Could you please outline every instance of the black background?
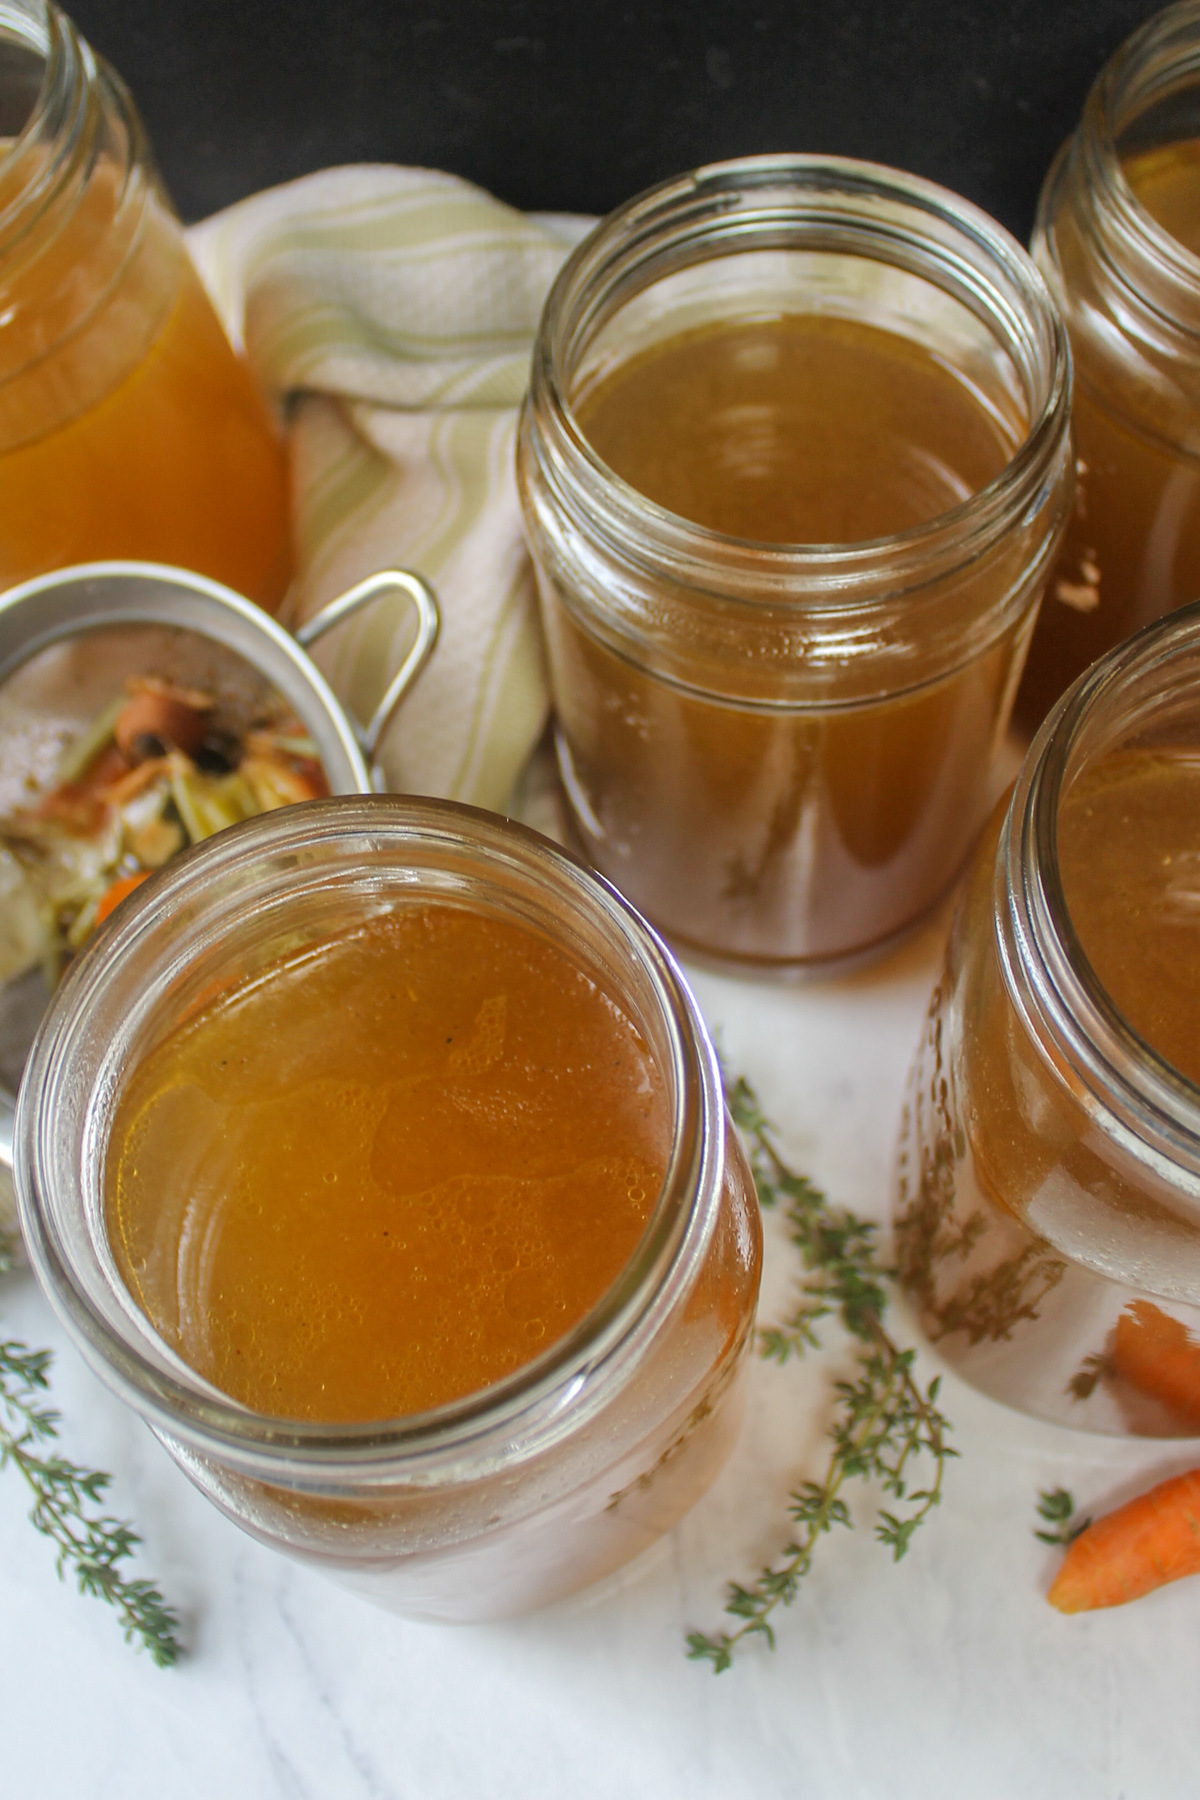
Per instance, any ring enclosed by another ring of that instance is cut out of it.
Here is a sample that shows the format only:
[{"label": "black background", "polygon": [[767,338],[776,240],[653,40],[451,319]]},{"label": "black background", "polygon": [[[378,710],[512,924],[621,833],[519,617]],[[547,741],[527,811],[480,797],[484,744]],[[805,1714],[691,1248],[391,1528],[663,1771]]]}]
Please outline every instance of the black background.
[{"label": "black background", "polygon": [[1072,127],[1096,70],[1126,34],[1157,8],[1143,0],[971,0],[867,0],[861,4],[824,0],[703,0],[637,5],[607,0],[259,0],[77,0],[69,8],[86,37],[121,71],[139,101],[169,187],[186,218],[193,219],[263,186],[333,163],[364,160],[418,163],[457,171],[521,207],[601,212],[656,179],[708,160],[766,150],[816,150],[866,157],[918,171],[970,196],[1026,238],[1040,180],[1056,146]]}]

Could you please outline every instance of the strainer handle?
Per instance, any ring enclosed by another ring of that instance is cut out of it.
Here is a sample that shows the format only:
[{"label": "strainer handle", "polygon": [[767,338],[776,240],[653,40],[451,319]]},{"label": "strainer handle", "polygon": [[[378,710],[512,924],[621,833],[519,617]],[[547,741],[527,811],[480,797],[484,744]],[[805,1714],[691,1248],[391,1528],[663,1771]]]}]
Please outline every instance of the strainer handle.
[{"label": "strainer handle", "polygon": [[[417,629],[412,646],[366,725],[351,715],[349,719],[365,755],[373,761],[397,707],[419,677],[436,644],[440,628],[440,613],[434,591],[422,577],[408,570],[386,570],[370,576],[331,602],[296,630],[297,641],[306,649],[340,623],[384,595],[397,593],[409,600],[415,612]],[[0,1138],[0,1158],[4,1154]]]}]

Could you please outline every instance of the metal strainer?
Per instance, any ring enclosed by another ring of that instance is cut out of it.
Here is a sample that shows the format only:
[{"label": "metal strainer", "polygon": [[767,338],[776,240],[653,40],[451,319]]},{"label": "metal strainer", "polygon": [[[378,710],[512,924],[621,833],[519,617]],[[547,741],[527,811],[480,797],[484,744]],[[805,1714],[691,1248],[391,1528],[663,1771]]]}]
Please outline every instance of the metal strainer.
[{"label": "metal strainer", "polygon": [[[377,785],[375,764],[378,748],[399,705],[417,679],[435,645],[439,628],[438,605],[428,584],[411,572],[390,570],[371,576],[330,603],[293,636],[260,608],[220,584],[179,568],[129,561],[83,564],[32,579],[0,595],[0,691],[20,675],[34,688],[15,727],[0,728],[0,788],[32,778],[40,754],[43,768],[58,746],[37,743],[39,695],[30,666],[35,664],[42,688],[75,689],[80,726],[100,708],[88,687],[133,673],[158,673],[188,685],[225,689],[232,713],[249,709],[267,693],[278,696],[292,710],[315,745],[332,794],[369,793]],[[411,647],[367,722],[348,714],[307,652],[321,637],[364,608],[390,597],[411,607],[415,623]],[[0,1013],[11,1012],[10,1047],[0,1063],[19,1063],[37,1022],[45,991],[14,1005],[11,986],[0,990]],[[0,1083],[0,1230],[11,1227],[12,1094]],[[55,659],[41,655],[64,646]]]}]

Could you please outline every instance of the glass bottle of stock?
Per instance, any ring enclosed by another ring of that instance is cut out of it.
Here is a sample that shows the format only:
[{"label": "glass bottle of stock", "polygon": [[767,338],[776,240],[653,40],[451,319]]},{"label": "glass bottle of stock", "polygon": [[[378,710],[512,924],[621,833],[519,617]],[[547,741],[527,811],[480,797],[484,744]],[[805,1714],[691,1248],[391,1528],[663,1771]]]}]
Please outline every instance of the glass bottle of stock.
[{"label": "glass bottle of stock", "polygon": [[49,0],[0,0],[0,588],[60,566],[108,558],[134,558],[180,565],[211,576],[275,611],[291,577],[283,448],[248,367],[232,348],[188,258],[180,226],[157,181],[145,135],[126,89]]}]

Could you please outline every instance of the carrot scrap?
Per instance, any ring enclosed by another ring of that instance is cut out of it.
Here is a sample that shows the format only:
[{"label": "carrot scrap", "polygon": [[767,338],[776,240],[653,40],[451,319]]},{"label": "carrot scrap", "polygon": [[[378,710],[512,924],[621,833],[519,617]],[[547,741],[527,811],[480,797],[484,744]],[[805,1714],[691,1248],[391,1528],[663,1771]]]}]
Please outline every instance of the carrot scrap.
[{"label": "carrot scrap", "polygon": [[1161,1483],[1090,1525],[1072,1542],[1047,1596],[1051,1604],[1066,1614],[1123,1604],[1174,1580],[1200,1572],[1200,1468]]},{"label": "carrot scrap", "polygon": [[1185,1326],[1150,1301],[1133,1301],[1118,1318],[1111,1350],[1112,1368],[1139,1390],[1165,1404],[1180,1422],[1200,1429],[1200,1347]]},{"label": "carrot scrap", "polygon": [[172,746],[189,754],[198,748],[208,728],[208,716],[213,704],[210,698],[145,678],[138,682],[114,723],[113,734],[117,747],[127,756],[138,756],[144,741],[157,746],[157,755]]},{"label": "carrot scrap", "polygon": [[128,875],[113,882],[98,901],[96,913],[96,926],[103,924],[120,902],[138,887],[147,877],[148,871]]}]

